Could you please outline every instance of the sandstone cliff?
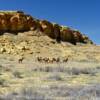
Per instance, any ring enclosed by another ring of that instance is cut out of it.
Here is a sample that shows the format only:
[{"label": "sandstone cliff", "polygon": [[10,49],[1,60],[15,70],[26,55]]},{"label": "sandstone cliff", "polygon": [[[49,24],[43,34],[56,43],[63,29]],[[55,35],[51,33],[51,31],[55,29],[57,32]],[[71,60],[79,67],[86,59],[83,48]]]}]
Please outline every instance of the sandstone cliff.
[{"label": "sandstone cliff", "polygon": [[[36,19],[31,16],[24,13],[25,12],[17,11],[1,11],[0,14],[0,70],[0,100],[69,100],[84,100],[92,100],[90,99],[94,98],[97,100],[100,96],[100,46],[95,45],[91,44],[92,42],[87,36],[78,31],[65,26],[62,26],[58,24],[49,22],[50,21]],[[78,45],[73,45],[73,44],[77,44]]]},{"label": "sandstone cliff", "polygon": [[68,27],[62,26],[58,24],[54,24],[50,22],[49,21],[36,19],[29,15],[28,15],[21,11],[0,11],[0,34],[4,34],[5,32],[9,32],[15,34],[19,32],[32,31],[38,31],[39,34],[39,32],[43,33],[40,35],[45,35],[49,36],[49,37],[57,40],[57,42],[59,42],[64,41],[69,42],[73,44],[76,44],[78,42],[84,43],[88,43],[92,44],[93,43],[88,37],[84,35],[80,32],[76,30],[72,29]]}]

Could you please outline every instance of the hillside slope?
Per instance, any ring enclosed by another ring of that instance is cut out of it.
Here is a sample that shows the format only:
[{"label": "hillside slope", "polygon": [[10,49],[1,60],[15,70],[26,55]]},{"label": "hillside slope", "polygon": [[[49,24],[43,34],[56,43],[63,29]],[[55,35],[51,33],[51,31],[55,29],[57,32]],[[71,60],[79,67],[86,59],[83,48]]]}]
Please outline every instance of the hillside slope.
[{"label": "hillside slope", "polygon": [[[50,27],[48,28],[46,25],[42,24],[38,21],[40,23],[39,26],[41,30],[38,30],[38,28],[34,29],[34,28],[29,26],[27,30],[22,29],[25,22],[22,24],[21,20],[17,20],[20,19],[19,14],[16,21],[16,17],[14,17],[16,24],[13,23],[14,27],[13,26],[13,30],[11,30],[12,25],[10,23],[8,26],[10,27],[5,26],[8,24],[3,23],[5,19],[0,20],[1,26],[0,44],[0,100],[88,100],[95,99],[99,100],[100,96],[100,46],[94,45],[91,40],[87,37],[80,33],[74,33],[71,31],[76,31],[69,28],[63,27],[68,32],[62,32],[62,34],[60,30],[60,40],[54,36],[54,37],[51,36]],[[8,15],[13,16],[14,16],[18,13],[21,13],[23,17],[23,12],[16,12],[9,11],[11,12],[1,12],[5,15],[6,13],[6,19]],[[74,36],[72,40],[74,39],[74,46],[67,34],[73,34],[70,36]],[[81,39],[77,37],[81,35],[82,36]],[[47,34],[48,32],[47,30],[49,30],[49,35]],[[10,21],[9,18],[11,17],[8,17],[8,21]],[[53,35],[56,31],[54,33],[54,28],[53,31]],[[70,40],[66,40],[66,38],[68,39]],[[19,27],[17,26],[22,25]],[[83,39],[83,41],[80,40]],[[1,13],[0,16],[2,15]],[[50,24],[52,27],[51,23]],[[26,26],[28,25],[27,23]]]}]

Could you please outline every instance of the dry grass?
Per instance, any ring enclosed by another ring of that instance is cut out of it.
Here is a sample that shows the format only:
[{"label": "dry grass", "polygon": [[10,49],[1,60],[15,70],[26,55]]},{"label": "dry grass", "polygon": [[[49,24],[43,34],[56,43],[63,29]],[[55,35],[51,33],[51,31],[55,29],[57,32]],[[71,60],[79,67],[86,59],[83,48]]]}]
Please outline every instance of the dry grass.
[{"label": "dry grass", "polygon": [[[39,100],[48,100],[43,98],[49,98],[52,100],[55,98],[59,98],[58,97],[63,99],[64,98],[69,98],[73,97],[71,95],[67,96],[66,91],[67,91],[69,95],[71,89],[67,89],[73,87],[72,90],[72,92],[77,91],[77,93],[78,93],[84,89],[79,87],[81,87],[86,86],[87,88],[90,86],[95,88],[94,85],[96,86],[96,83],[98,87],[100,83],[100,63],[80,62],[71,62],[69,61],[68,63],[48,64],[42,63],[42,67],[39,63],[34,62],[25,64],[27,63],[18,64],[18,62],[16,62],[17,66],[16,67],[14,62],[13,64],[12,61],[8,63],[10,64],[3,64],[1,65],[2,73],[0,76],[1,81],[0,86],[0,93],[3,94],[9,94],[7,98],[17,98],[17,97],[13,96],[14,95],[9,93],[13,92],[11,93],[15,92],[18,93],[18,97],[19,98],[27,98],[27,96],[23,96],[20,92],[21,89],[32,87],[32,90],[28,89],[30,90],[26,90],[30,93],[29,91],[32,91],[31,96],[33,92],[33,94],[33,98],[42,98],[42,99]],[[34,92],[40,90],[39,94],[38,92],[35,97],[34,94]],[[63,88],[64,89],[65,87],[65,90],[62,90],[62,88],[60,88],[59,89],[59,85],[64,87]],[[40,89],[44,86],[44,90]],[[55,88],[52,91],[51,87]],[[77,94],[77,99],[78,97],[78,95],[82,96],[79,94]],[[65,97],[64,96],[64,92],[66,95]],[[80,90],[77,90],[78,87]],[[52,98],[50,98],[53,95],[54,95]],[[42,92],[40,91],[44,91],[45,92]],[[21,91],[21,92],[24,91],[24,90]],[[84,97],[86,96],[82,95]],[[45,89],[48,88],[47,90]],[[55,89],[58,88],[57,90]],[[40,94],[43,93],[45,94]],[[93,94],[88,94],[91,95]],[[39,99],[34,99],[37,100]],[[61,94],[62,92],[62,96]],[[26,95],[28,95],[27,93]],[[29,100],[31,100],[30,98]],[[48,91],[50,92],[47,92]],[[60,94],[57,94],[58,93]],[[55,95],[56,94],[56,97]],[[19,99],[20,100],[22,99]]]},{"label": "dry grass", "polygon": [[15,92],[14,92],[11,94],[7,95],[3,97],[2,95],[0,98],[0,100],[99,100],[100,98],[100,85],[98,84],[94,84],[96,85],[84,86],[76,86],[78,87],[73,86],[57,85],[46,86],[42,86],[38,87],[39,88],[33,87],[23,88],[19,93]]},{"label": "dry grass", "polygon": [[[13,48],[10,55],[6,52],[2,54],[1,52],[0,57],[0,92],[1,96],[0,100],[99,100],[100,98],[100,47],[98,46],[89,45],[85,45],[79,46],[81,45],[74,46],[70,44],[64,42],[60,44],[51,39],[46,36],[37,37],[35,36],[26,36],[22,34],[19,34],[22,36],[0,36],[0,42],[4,41],[1,39],[6,38],[10,39],[9,40],[10,45],[9,45],[5,43],[4,42],[0,44],[1,49],[3,45],[7,51],[9,48],[13,46]],[[41,57],[60,58],[61,60],[65,57],[69,57],[68,62],[64,63],[60,62],[56,63],[44,63],[46,62],[41,63],[37,61],[36,57],[39,57],[37,56]],[[18,56],[23,54],[25,58],[22,63],[18,63],[17,55]],[[22,46],[24,45],[30,49],[27,50],[20,50],[15,46]],[[30,54],[30,52],[31,51],[34,53]]]}]

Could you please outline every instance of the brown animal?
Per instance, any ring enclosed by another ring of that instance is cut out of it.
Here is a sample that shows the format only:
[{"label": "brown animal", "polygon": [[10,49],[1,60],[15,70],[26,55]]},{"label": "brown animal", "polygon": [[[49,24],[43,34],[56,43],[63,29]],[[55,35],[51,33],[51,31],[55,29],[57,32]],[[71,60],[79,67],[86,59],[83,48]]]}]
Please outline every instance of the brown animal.
[{"label": "brown animal", "polygon": [[38,61],[44,63],[42,62],[47,63],[52,63],[56,62],[56,63],[60,62],[60,59],[58,58],[52,58],[44,57],[46,58],[38,57],[37,58]]},{"label": "brown animal", "polygon": [[66,58],[62,61],[64,62],[68,62],[68,58]]},{"label": "brown animal", "polygon": [[55,62],[56,62],[56,58],[52,58],[52,61]]},{"label": "brown animal", "polygon": [[49,63],[49,58],[43,58],[43,60],[45,63]]},{"label": "brown animal", "polygon": [[53,64],[55,62],[59,62],[61,60],[58,58],[52,58]]},{"label": "brown animal", "polygon": [[[54,58],[49,58],[49,63],[54,63]],[[56,62],[56,59],[55,60]]]},{"label": "brown animal", "polygon": [[42,62],[42,57],[37,57],[38,62]]},{"label": "brown animal", "polygon": [[60,62],[60,58],[57,58],[56,61],[57,63]]},{"label": "brown animal", "polygon": [[52,58],[48,58],[48,63],[53,63],[53,59]]},{"label": "brown animal", "polygon": [[18,62],[21,63],[22,63],[22,62],[24,59],[23,55],[22,57],[21,55],[18,59]]}]

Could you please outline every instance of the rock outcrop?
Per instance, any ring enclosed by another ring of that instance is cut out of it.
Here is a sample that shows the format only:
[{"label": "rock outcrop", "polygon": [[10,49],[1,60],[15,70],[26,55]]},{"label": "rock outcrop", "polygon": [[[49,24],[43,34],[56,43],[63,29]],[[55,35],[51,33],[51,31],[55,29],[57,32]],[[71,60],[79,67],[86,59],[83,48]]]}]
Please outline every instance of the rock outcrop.
[{"label": "rock outcrop", "polygon": [[60,26],[59,24],[55,24],[51,23],[48,21],[44,20],[40,20],[36,19],[29,15],[28,15],[21,11],[1,11],[0,14],[0,34],[7,32],[10,32],[14,34],[18,32],[28,31],[32,30],[31,31],[39,30],[37,31],[41,32],[46,35],[52,38],[57,40],[57,42],[64,41],[69,42],[73,44],[76,44],[78,42],[84,43],[88,43],[92,44],[93,43],[87,36],[83,35],[78,31],[71,29],[68,27]]},{"label": "rock outcrop", "polygon": [[62,27],[60,33],[61,39],[62,41],[66,41],[70,42],[74,44],[76,44],[76,43],[73,32],[70,28],[64,27]]},{"label": "rock outcrop", "polygon": [[84,43],[85,42],[83,37],[81,33],[79,31],[75,31],[75,29],[73,32],[75,41],[78,42],[83,42]]}]

